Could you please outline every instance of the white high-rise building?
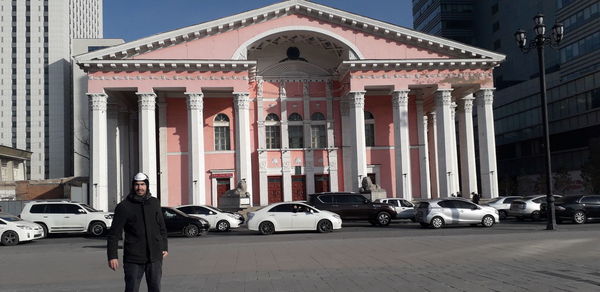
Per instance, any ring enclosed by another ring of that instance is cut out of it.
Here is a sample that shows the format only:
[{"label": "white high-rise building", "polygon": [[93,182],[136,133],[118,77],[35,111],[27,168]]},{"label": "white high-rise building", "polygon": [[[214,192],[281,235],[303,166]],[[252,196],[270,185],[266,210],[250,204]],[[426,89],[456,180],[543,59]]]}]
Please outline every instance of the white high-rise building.
[{"label": "white high-rise building", "polygon": [[0,0],[0,145],[31,151],[32,155],[27,177],[31,179],[39,179],[63,177],[73,175],[73,138],[72,121],[73,117],[71,75],[72,39],[77,38],[102,38],[102,0]]}]

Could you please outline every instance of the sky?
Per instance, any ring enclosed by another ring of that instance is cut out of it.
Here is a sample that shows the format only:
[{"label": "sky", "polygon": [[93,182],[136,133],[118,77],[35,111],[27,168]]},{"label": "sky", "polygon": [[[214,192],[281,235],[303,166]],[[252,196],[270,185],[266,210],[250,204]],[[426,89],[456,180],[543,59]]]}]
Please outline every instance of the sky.
[{"label": "sky", "polygon": [[[118,38],[131,41],[156,34],[173,30],[192,25],[198,24],[270,5],[282,1],[276,0],[104,0],[104,38]],[[405,27],[412,28],[412,10],[411,0],[314,0],[313,2]]]}]

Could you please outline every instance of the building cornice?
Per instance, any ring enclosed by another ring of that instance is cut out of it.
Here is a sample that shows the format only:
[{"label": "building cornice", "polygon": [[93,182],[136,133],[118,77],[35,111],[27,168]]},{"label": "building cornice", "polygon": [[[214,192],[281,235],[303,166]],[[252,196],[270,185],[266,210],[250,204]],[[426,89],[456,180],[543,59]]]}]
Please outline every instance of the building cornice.
[{"label": "building cornice", "polygon": [[408,60],[363,60],[343,61],[337,69],[340,75],[344,75],[346,72],[355,71],[402,70],[415,70],[438,69],[490,69],[498,66],[500,62],[487,59],[410,59]]},{"label": "building cornice", "polygon": [[136,59],[132,60],[86,60],[77,64],[86,72],[95,72],[99,71],[108,72],[139,71],[186,71],[190,72],[215,71],[233,71],[237,72],[244,71],[254,71],[256,66],[256,61],[236,60],[141,60]]},{"label": "building cornice", "polygon": [[501,54],[481,49],[443,38],[430,35],[403,27],[391,24],[330,7],[303,0],[290,0],[231,16],[159,34],[81,55],[75,57],[76,61],[80,63],[89,60],[111,60],[126,59],[159,49],[221,33],[246,27],[251,25],[294,14],[303,15],[378,36],[438,52],[449,53],[461,58],[490,59],[497,62],[503,61],[506,57]]}]

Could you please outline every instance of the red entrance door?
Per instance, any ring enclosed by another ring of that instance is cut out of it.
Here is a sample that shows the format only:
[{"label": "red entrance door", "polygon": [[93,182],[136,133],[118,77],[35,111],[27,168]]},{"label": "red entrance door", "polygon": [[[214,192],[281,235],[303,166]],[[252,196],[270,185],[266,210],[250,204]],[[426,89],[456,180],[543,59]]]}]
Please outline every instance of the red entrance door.
[{"label": "red entrance door", "polygon": [[230,179],[228,178],[218,178],[216,179],[217,183],[217,197],[220,197],[224,195],[227,191],[231,189],[230,183]]},{"label": "red entrance door", "polygon": [[282,176],[269,176],[268,179],[268,199],[269,203],[283,202],[283,195]]},{"label": "red entrance door", "polygon": [[327,174],[319,174],[321,175],[316,175],[314,176],[315,182],[315,193],[327,192],[331,191],[329,189],[329,175]]},{"label": "red entrance door", "polygon": [[297,201],[306,200],[306,180],[304,175],[295,175],[297,176],[292,176],[292,199],[293,201]]}]

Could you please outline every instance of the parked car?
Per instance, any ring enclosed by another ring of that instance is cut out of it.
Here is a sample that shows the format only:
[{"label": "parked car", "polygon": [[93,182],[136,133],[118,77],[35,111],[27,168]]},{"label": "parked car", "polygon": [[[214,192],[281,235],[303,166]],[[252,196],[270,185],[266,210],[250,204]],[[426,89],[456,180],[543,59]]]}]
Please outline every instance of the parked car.
[{"label": "parked car", "polygon": [[500,220],[498,214],[498,210],[488,206],[481,206],[463,199],[451,198],[439,198],[441,199],[428,200],[419,202],[416,207],[416,221],[420,223],[422,227],[430,227],[436,229],[453,224],[468,224],[475,225],[480,224],[485,227],[491,227]]},{"label": "parked car", "polygon": [[336,229],[340,229],[342,224],[342,220],[338,214],[324,210],[320,210],[300,202],[285,202],[283,203],[276,203],[262,208],[253,212],[248,213],[248,220],[247,222],[249,230],[258,231],[262,234],[266,235],[281,231],[317,231],[322,233],[331,232]]},{"label": "parked car", "polygon": [[[542,217],[540,211],[540,204],[546,200],[546,195],[536,195],[532,196],[528,196],[520,199],[517,199],[512,202],[508,212],[508,216],[512,216],[517,218],[518,220],[522,220],[525,218],[529,218],[533,220],[538,220]],[[555,199],[562,197],[560,195],[554,195]]]},{"label": "parked car", "polygon": [[327,193],[310,194],[308,204],[318,209],[331,211],[339,215],[342,220],[368,220],[372,225],[385,226],[389,225],[392,219],[396,219],[396,212],[392,205],[385,203],[374,203],[360,194],[339,192],[331,192]]},{"label": "parked car", "polygon": [[163,216],[168,234],[173,235],[182,235],[188,237],[196,237],[207,233],[209,229],[210,225],[206,219],[200,218],[188,215],[174,208],[170,207],[161,207],[162,209]]},{"label": "parked car", "polygon": [[43,229],[43,237],[47,237],[50,233],[88,233],[94,236],[102,236],[111,225],[114,213],[99,211],[85,204],[69,201],[32,201],[26,203],[19,217],[26,220],[39,224]]},{"label": "parked car", "polygon": [[386,203],[392,205],[396,213],[396,219],[409,219],[414,222],[416,222],[415,215],[415,208],[414,204],[407,200],[400,198],[389,198],[385,199],[378,199],[373,202],[378,203]]},{"label": "parked car", "polygon": [[492,200],[483,205],[486,205],[492,207],[498,210],[499,212],[499,216],[500,220],[505,220],[508,216],[508,212],[510,208],[511,203],[515,200],[524,198],[520,196],[502,196],[492,199]]},{"label": "parked car", "polygon": [[[557,222],[560,223],[565,220],[570,220],[577,224],[582,224],[591,220],[600,219],[600,195],[577,195],[573,196],[567,196],[560,198],[555,201],[555,213]],[[541,203],[541,212],[544,217],[546,213],[546,202]]]},{"label": "parked car", "polygon": [[208,221],[211,230],[223,231],[227,231],[233,228],[238,228],[244,221],[243,217],[239,214],[235,214],[231,212],[226,212],[214,207],[209,206],[187,205],[183,205],[175,208],[189,215],[197,217],[202,218]]},{"label": "parked car", "polygon": [[0,213],[0,242],[2,245],[9,246],[16,245],[20,242],[29,241],[36,239],[39,239],[43,237],[43,230],[41,226],[37,224],[32,222],[26,221],[18,217],[11,214],[5,213]]}]

